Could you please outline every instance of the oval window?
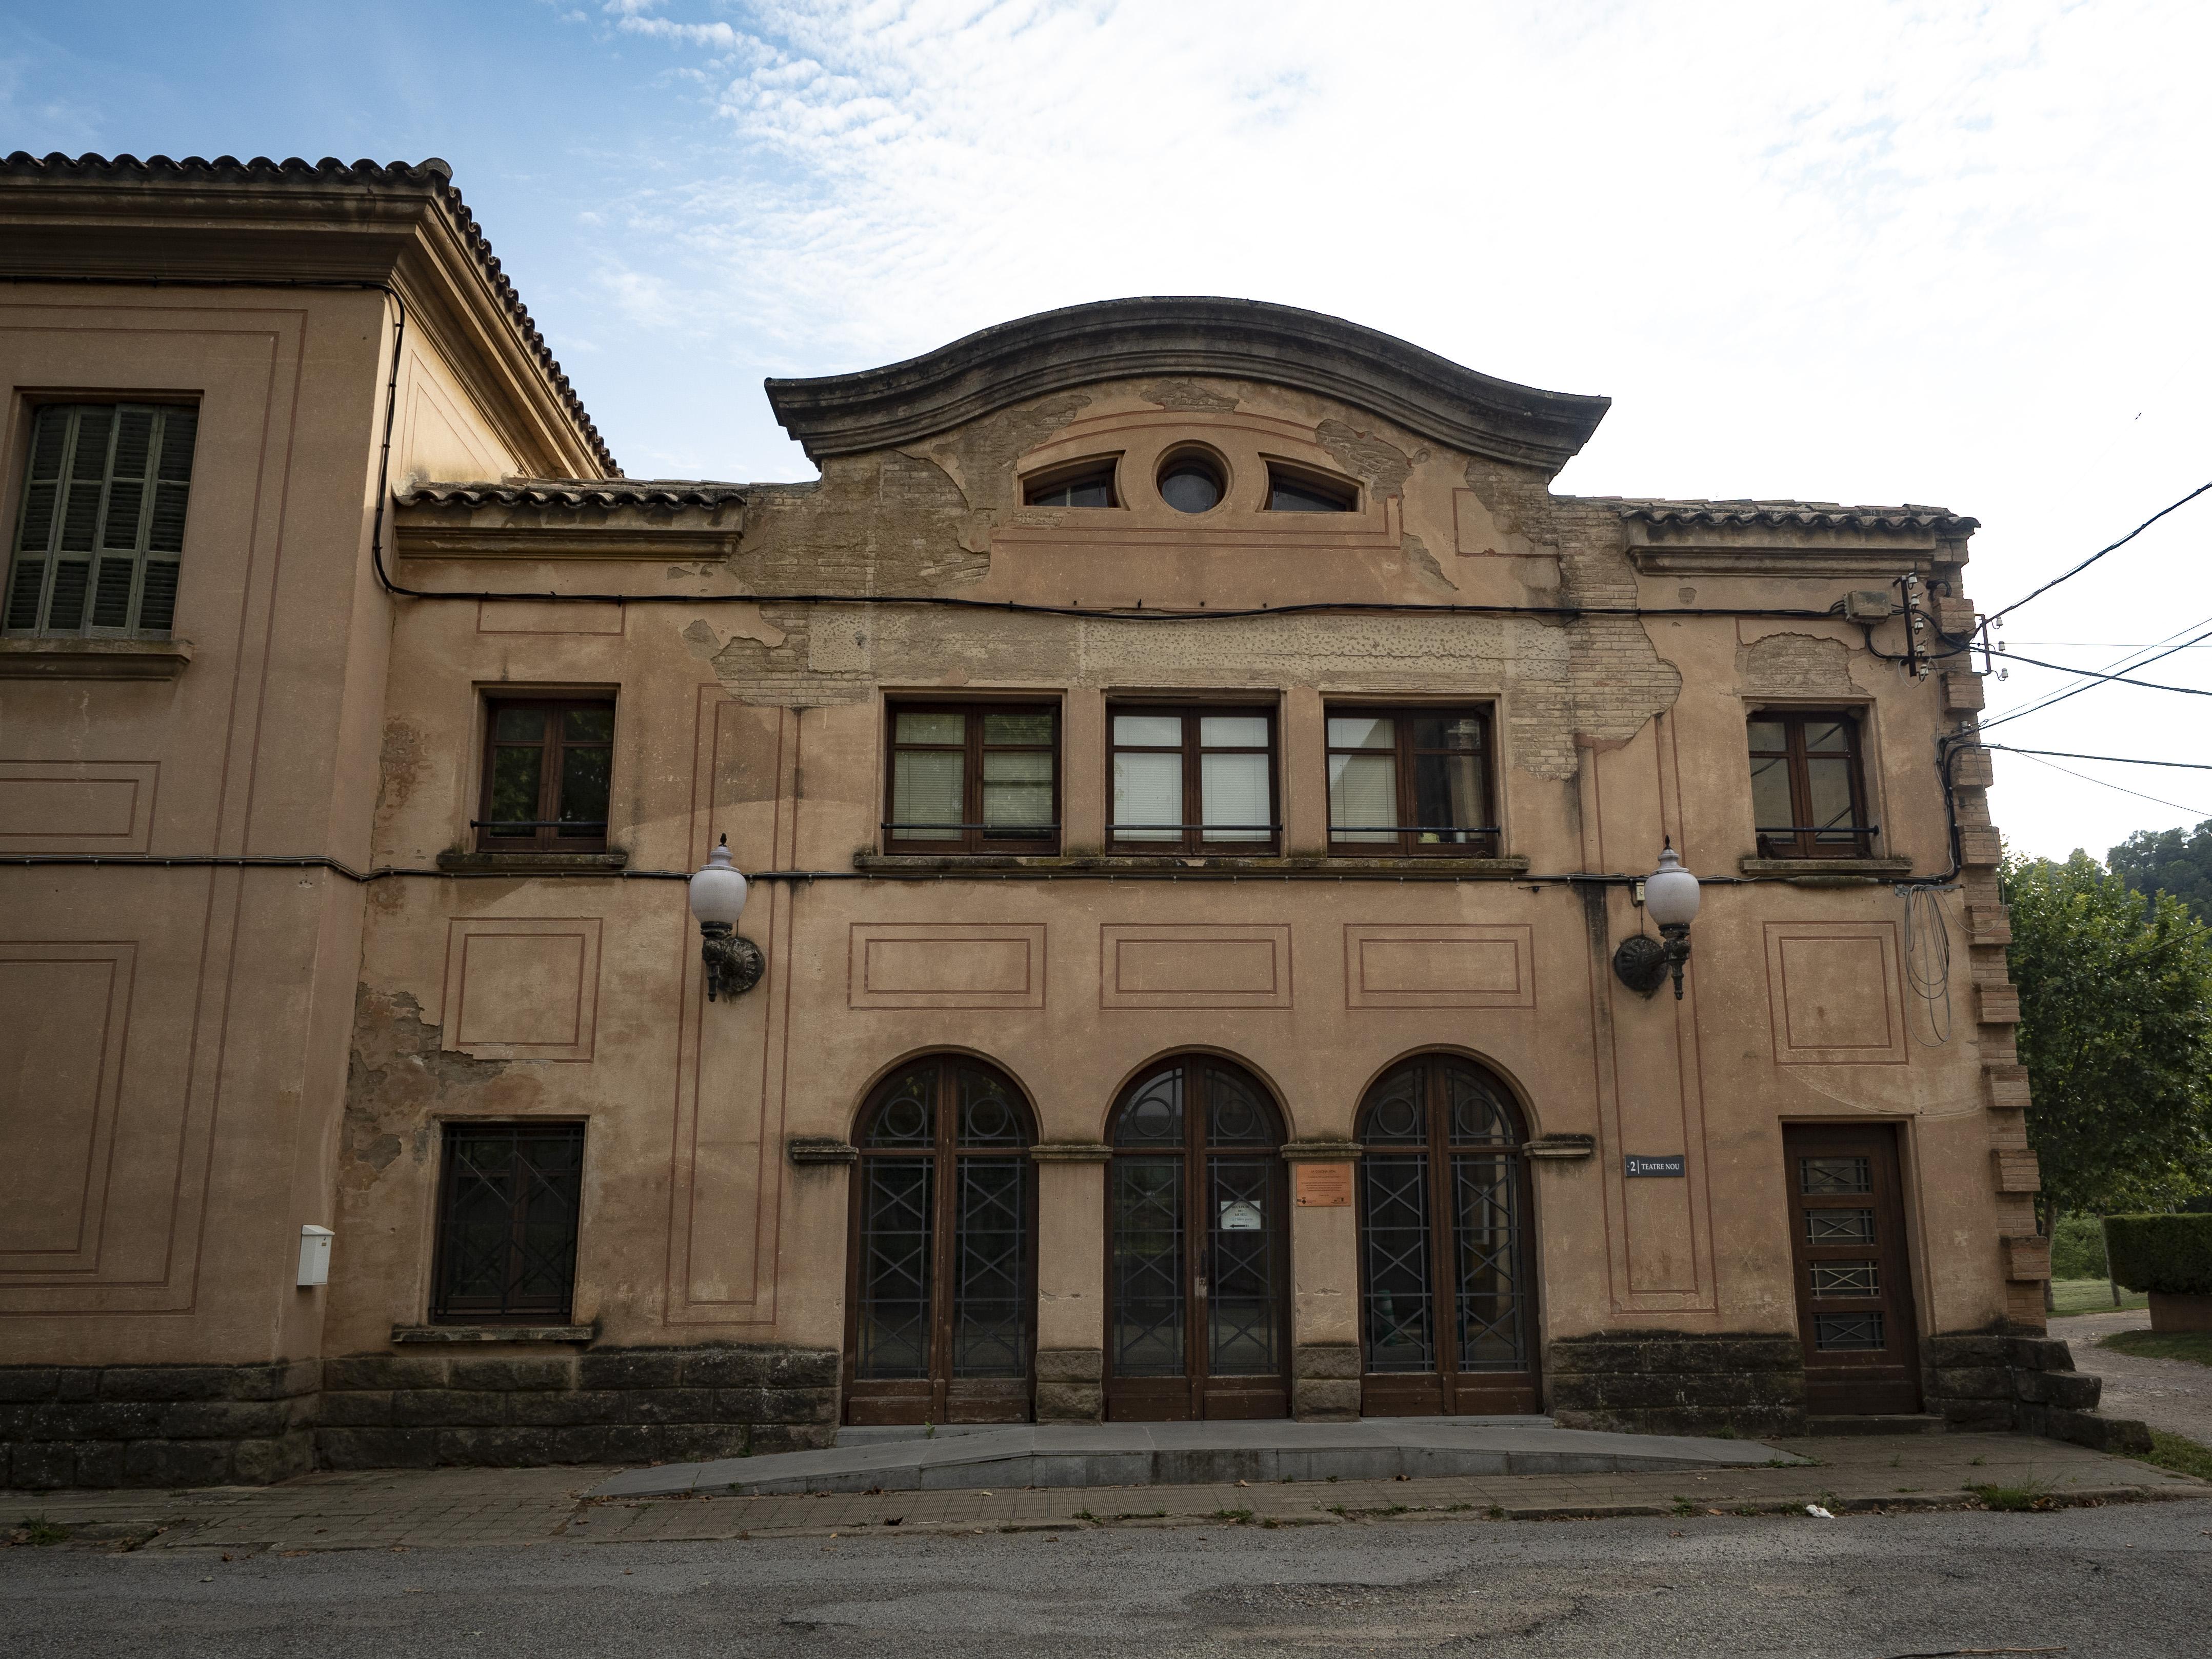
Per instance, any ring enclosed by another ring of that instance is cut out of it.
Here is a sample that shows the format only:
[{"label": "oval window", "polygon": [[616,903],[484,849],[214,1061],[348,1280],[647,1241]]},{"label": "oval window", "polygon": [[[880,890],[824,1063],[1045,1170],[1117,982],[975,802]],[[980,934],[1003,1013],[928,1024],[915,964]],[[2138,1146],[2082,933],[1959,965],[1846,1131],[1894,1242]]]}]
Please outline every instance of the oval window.
[{"label": "oval window", "polygon": [[1194,514],[1206,513],[1219,504],[1226,492],[1226,478],[1220,465],[1201,452],[1184,451],[1170,455],[1163,464],[1158,480],[1161,497],[1176,511]]}]

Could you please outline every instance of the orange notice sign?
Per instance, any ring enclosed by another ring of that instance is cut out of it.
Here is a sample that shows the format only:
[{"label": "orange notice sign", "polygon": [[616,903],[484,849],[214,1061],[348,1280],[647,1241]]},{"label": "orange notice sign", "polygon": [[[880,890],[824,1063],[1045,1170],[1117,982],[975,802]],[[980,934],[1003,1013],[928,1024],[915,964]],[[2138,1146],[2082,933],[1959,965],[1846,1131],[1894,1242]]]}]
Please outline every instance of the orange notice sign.
[{"label": "orange notice sign", "polygon": [[1301,1206],[1346,1206],[1352,1204],[1352,1164],[1346,1163],[1299,1163],[1295,1167],[1296,1202]]}]

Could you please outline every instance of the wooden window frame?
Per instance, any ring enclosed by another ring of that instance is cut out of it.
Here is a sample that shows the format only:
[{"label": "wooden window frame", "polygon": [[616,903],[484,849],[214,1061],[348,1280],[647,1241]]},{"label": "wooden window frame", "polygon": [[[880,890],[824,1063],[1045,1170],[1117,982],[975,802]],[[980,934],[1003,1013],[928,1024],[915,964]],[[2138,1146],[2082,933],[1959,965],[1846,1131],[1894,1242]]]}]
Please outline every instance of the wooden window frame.
[{"label": "wooden window frame", "polygon": [[[1282,842],[1279,716],[1275,704],[1227,701],[1220,702],[1125,698],[1110,700],[1107,706],[1103,798],[1107,811],[1105,845],[1112,854],[1164,856],[1276,857]],[[1207,840],[1202,823],[1185,823],[1179,842],[1164,839],[1122,840],[1115,834],[1119,828],[1142,829],[1141,825],[1120,826],[1114,820],[1115,757],[1121,753],[1168,753],[1164,746],[1119,744],[1114,737],[1115,716],[1122,714],[1177,715],[1182,720],[1182,811],[1203,816],[1202,750],[1197,722],[1207,716],[1262,717],[1268,725],[1265,750],[1251,747],[1218,748],[1211,752],[1236,754],[1266,753],[1268,785],[1267,833],[1265,839]]]},{"label": "wooden window frame", "polygon": [[[569,745],[562,735],[562,715],[570,710],[586,708],[616,713],[617,700],[613,692],[564,691],[539,693],[501,691],[483,696],[482,717],[483,750],[477,817],[472,822],[476,850],[481,853],[595,854],[608,850],[608,823],[601,822],[595,834],[562,834],[559,828],[562,753]],[[491,827],[496,752],[502,747],[528,747],[521,743],[501,744],[495,733],[501,709],[524,706],[542,708],[548,715],[545,733],[538,744],[545,757],[541,763],[537,824],[527,832],[501,831]],[[610,750],[610,813],[612,806],[612,763],[619,732],[604,745]],[[596,742],[578,747],[599,747]]]},{"label": "wooden window frame", "polygon": [[1324,777],[1329,760],[1337,755],[1375,754],[1382,750],[1340,748],[1328,743],[1328,723],[1332,718],[1386,717],[1394,720],[1398,817],[1396,846],[1377,840],[1339,840],[1339,826],[1334,823],[1333,801],[1324,800],[1324,810],[1329,813],[1329,853],[1334,857],[1497,858],[1504,842],[1502,824],[1449,827],[1483,830],[1481,840],[1429,843],[1419,840],[1424,830],[1410,822],[1416,811],[1413,759],[1419,754],[1448,754],[1465,751],[1419,748],[1413,744],[1412,720],[1421,718],[1474,717],[1480,723],[1481,737],[1478,750],[1485,815],[1500,817],[1495,753],[1494,707],[1487,703],[1447,704],[1328,702],[1323,708]]},{"label": "wooden window frame", "polygon": [[[1759,826],[1755,796],[1753,807],[1759,857],[1765,859],[1863,859],[1873,857],[1879,825],[1870,822],[1864,763],[1863,709],[1851,707],[1759,707],[1750,709],[1747,725],[1747,762],[1780,758],[1786,763],[1793,820],[1790,826]],[[1851,824],[1849,829],[1822,831],[1812,825],[1811,774],[1804,727],[1812,721],[1839,722],[1848,733],[1847,772],[1851,797]],[[1784,748],[1779,750],[1749,748],[1750,724],[1779,723],[1784,727]]]},{"label": "wooden window frame", "polygon": [[[569,1324],[573,1320],[577,1258],[580,1251],[586,1123],[577,1121],[482,1121],[449,1119],[441,1126],[432,1281],[431,1322],[450,1324]],[[456,1266],[450,1229],[462,1170],[453,1145],[459,1138],[503,1134],[518,1143],[512,1178],[517,1184],[510,1210],[507,1291],[496,1307],[457,1295],[448,1280]],[[520,1248],[520,1233],[528,1219],[530,1191],[521,1176],[525,1157],[519,1144],[532,1139],[549,1141],[557,1138],[574,1145],[577,1193],[576,1215],[569,1218],[566,1279],[562,1296],[521,1304],[512,1292]]]},{"label": "wooden window frame", "polygon": [[[1118,509],[1124,505],[1118,485],[1121,452],[1109,455],[1093,456],[1042,470],[1022,479],[1023,506],[1043,510],[1091,512]],[[1073,485],[1088,483],[1103,476],[1106,484],[1108,501],[1103,504],[1079,507],[1039,501],[1039,497]]]},{"label": "wooden window frame", "polygon": [[[963,700],[908,697],[887,699],[883,797],[885,816],[878,829],[884,853],[923,855],[1057,856],[1061,844],[1064,713],[1059,702],[1052,699]],[[1052,815],[1047,836],[993,836],[983,825],[983,757],[987,749],[1035,753],[1044,745],[984,744],[982,716],[996,714],[1046,714],[1052,719]],[[897,830],[896,758],[902,749],[921,751],[947,750],[952,745],[900,744],[896,721],[902,714],[958,714],[965,719],[963,822],[955,833],[931,839]]]}]

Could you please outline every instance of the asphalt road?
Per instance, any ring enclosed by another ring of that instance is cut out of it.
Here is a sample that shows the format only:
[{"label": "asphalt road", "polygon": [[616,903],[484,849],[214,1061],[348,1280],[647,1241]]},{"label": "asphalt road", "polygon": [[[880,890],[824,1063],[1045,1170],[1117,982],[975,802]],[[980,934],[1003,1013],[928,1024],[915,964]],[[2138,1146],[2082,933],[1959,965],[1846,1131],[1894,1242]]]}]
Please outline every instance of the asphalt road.
[{"label": "asphalt road", "polygon": [[1071,1534],[460,1548],[254,1556],[21,1547],[0,1553],[0,1652],[15,1659],[106,1655],[351,1659],[355,1656],[763,1656],[1252,1655],[1364,1652],[1520,1656],[1777,1655],[1796,1659],[1877,1659],[1958,1650],[2051,1651],[2108,1659],[2203,1655],[2212,1640],[2212,1499],[2017,1515],[1982,1513],[1522,1523],[1463,1521],[1298,1528],[1119,1529]]}]

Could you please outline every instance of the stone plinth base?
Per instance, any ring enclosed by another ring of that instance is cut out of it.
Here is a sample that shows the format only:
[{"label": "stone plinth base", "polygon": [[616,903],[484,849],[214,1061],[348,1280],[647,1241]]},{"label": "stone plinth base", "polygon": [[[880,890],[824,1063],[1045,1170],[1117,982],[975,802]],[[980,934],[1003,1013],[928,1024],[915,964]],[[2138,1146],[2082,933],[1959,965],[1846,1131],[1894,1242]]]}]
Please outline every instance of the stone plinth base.
[{"label": "stone plinth base", "polygon": [[763,1346],[612,1349],[574,1355],[370,1355],[325,1362],[317,1449],[323,1466],[339,1468],[461,1465],[508,1467],[573,1462],[646,1462],[826,1448],[836,1435],[839,1356],[833,1351]]},{"label": "stone plinth base", "polygon": [[313,1437],[320,1364],[306,1360],[263,1364],[143,1366],[16,1366],[0,1368],[0,1486],[33,1491],[65,1487],[173,1487],[262,1484],[286,1479],[314,1468]]},{"label": "stone plinth base", "polygon": [[1561,1427],[1684,1435],[1732,1435],[1747,1437],[1801,1435],[1808,1431],[1802,1354],[1796,1337],[1758,1334],[1700,1334],[1660,1332],[1614,1332],[1562,1339],[1551,1343],[1546,1355],[1553,1416]]}]

